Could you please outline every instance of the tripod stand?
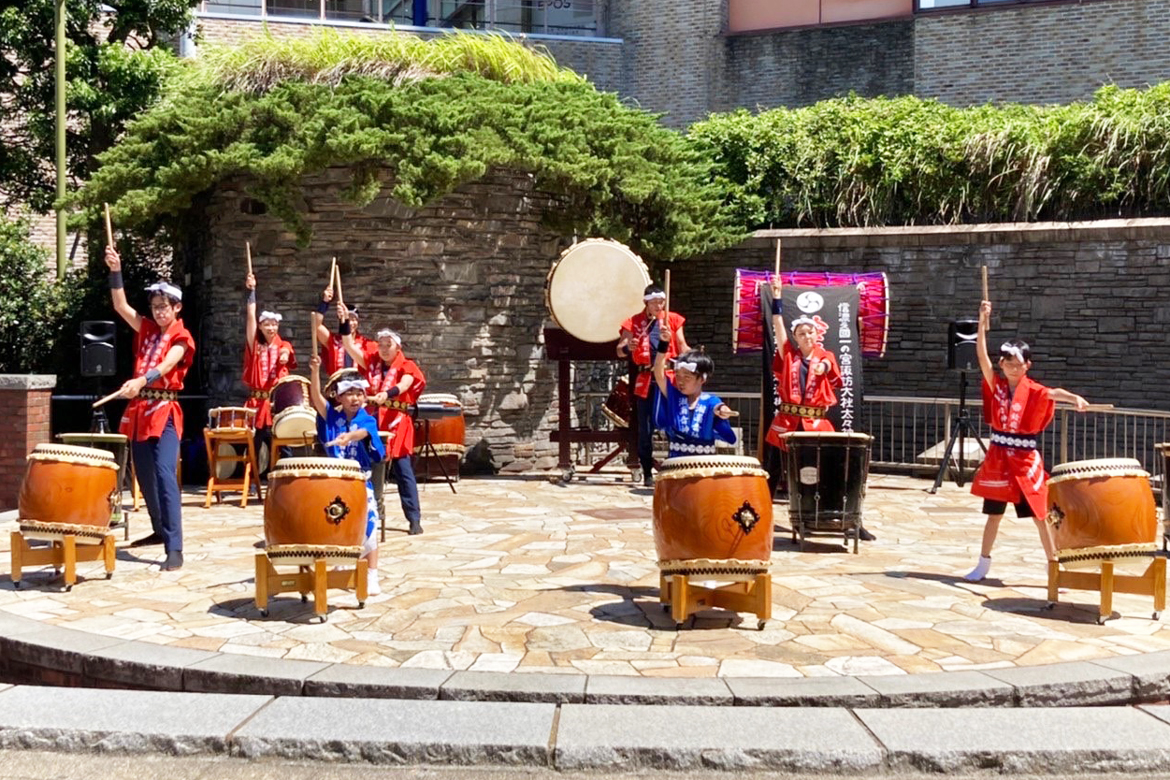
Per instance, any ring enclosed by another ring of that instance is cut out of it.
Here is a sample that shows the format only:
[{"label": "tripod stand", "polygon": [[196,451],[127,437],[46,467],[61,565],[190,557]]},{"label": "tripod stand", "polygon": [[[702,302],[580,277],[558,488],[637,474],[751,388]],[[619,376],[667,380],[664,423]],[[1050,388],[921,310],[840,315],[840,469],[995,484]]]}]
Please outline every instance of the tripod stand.
[{"label": "tripod stand", "polygon": [[965,453],[965,439],[969,437],[975,440],[986,456],[986,449],[971,420],[966,404],[967,378],[967,370],[961,370],[960,377],[959,408],[933,487],[928,491],[932,494],[937,493],[952,458],[956,440],[960,446],[956,460],[957,469],[955,481],[958,487],[963,487],[964,483],[963,473]]}]

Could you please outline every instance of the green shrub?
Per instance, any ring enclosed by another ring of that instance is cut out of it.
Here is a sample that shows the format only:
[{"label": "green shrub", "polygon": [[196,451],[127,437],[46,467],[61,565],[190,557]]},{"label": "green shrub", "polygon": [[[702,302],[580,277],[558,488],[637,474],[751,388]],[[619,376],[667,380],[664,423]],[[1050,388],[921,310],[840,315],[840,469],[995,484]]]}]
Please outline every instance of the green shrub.
[{"label": "green shrub", "polygon": [[0,215],[0,373],[55,373],[54,351],[61,332],[61,316],[67,303],[69,283],[54,284],[49,277],[50,252],[29,242],[29,228],[27,222]]}]

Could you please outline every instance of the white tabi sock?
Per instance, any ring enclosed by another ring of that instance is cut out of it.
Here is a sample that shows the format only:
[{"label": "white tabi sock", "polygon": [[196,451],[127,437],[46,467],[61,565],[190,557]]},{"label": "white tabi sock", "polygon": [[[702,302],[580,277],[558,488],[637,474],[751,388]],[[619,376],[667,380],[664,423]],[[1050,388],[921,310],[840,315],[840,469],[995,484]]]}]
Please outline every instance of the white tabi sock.
[{"label": "white tabi sock", "polygon": [[971,582],[979,582],[985,578],[989,571],[991,563],[991,557],[981,556],[975,568],[964,576],[965,580]]}]

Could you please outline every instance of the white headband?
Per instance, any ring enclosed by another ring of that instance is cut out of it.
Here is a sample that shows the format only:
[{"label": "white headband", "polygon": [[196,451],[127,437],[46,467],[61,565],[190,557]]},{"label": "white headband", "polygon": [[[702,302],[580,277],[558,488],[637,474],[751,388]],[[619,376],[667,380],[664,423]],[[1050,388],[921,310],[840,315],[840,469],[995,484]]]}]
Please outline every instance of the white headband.
[{"label": "white headband", "polygon": [[644,295],[643,301],[648,302],[658,299],[665,300],[666,297],[665,292],[652,292]]},{"label": "white headband", "polygon": [[809,325],[813,326],[815,331],[817,324],[815,320],[807,316],[802,315],[791,322],[792,331],[795,331],[800,325]]},{"label": "white headband", "polygon": [[148,294],[161,293],[174,298],[181,302],[182,298],[182,293],[179,288],[166,282],[158,282],[147,287],[146,290]]},{"label": "white headband", "polygon": [[379,340],[383,338],[391,338],[400,347],[402,343],[401,337],[394,331],[388,328],[383,328],[377,332],[376,337]]},{"label": "white headband", "polygon": [[1021,363],[1027,362],[1025,357],[1021,348],[1006,342],[1001,345],[1000,349],[1001,355],[1006,352],[1009,355],[1015,356]]},{"label": "white headband", "polygon": [[341,395],[350,390],[355,389],[367,390],[369,386],[368,382],[364,379],[359,378],[351,380],[342,380],[337,383],[336,390],[336,395]]},{"label": "white headband", "polygon": [[262,322],[266,320],[271,320],[278,323],[282,321],[282,315],[269,311],[261,311],[257,321]]},{"label": "white headband", "polygon": [[674,364],[676,369],[681,369],[689,371],[694,374],[698,374],[698,364],[694,362],[677,361],[677,359]]}]

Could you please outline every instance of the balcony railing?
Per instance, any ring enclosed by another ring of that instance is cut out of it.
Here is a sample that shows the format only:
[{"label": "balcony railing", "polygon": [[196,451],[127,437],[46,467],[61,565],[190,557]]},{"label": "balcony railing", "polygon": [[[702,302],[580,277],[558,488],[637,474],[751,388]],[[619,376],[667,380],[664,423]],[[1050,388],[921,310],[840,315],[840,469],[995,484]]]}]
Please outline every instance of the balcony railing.
[{"label": "balcony railing", "polygon": [[199,12],[266,18],[314,19],[320,22],[350,22],[450,29],[472,29],[522,34],[598,36],[603,34],[595,0],[426,0],[420,3],[413,0],[205,0],[199,4]]}]

